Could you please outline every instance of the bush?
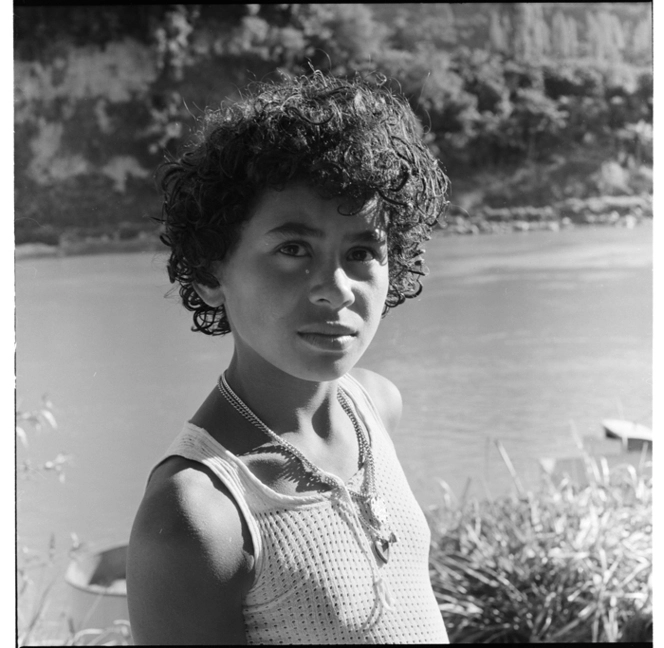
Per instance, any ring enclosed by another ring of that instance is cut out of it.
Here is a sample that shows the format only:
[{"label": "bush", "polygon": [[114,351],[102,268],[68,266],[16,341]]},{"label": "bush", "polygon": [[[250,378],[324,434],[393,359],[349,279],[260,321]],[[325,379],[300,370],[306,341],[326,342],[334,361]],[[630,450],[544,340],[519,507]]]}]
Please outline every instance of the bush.
[{"label": "bush", "polygon": [[576,487],[566,479],[557,485],[548,477],[537,492],[482,502],[475,500],[461,506],[441,508],[430,514],[433,538],[430,562],[433,587],[452,642],[555,642],[615,641],[628,636],[633,637],[635,624],[645,631],[652,628],[652,482],[629,466],[621,466],[609,473],[608,466],[585,456],[589,482],[586,487]]}]

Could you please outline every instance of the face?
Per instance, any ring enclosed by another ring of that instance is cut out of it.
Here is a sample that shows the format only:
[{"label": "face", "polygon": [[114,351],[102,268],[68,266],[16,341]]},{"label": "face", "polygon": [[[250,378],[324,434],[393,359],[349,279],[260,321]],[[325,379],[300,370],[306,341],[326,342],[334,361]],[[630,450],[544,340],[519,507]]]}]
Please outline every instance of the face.
[{"label": "face", "polygon": [[221,286],[205,300],[222,300],[234,337],[237,366],[251,367],[262,372],[276,369],[297,378],[312,381],[327,381],[336,379],[351,369],[366,350],[378,327],[388,290],[387,235],[379,217],[370,204],[357,214],[349,216],[339,213],[341,200],[321,198],[314,189],[298,184],[281,191],[265,190],[243,230],[236,248],[215,270]]}]

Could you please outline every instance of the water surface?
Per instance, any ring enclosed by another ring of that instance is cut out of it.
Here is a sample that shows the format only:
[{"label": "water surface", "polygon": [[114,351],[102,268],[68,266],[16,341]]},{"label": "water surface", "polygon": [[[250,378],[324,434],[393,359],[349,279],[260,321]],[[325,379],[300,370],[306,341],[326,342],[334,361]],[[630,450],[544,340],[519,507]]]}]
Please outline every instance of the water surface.
[{"label": "water surface", "polygon": [[[582,435],[601,435],[600,419],[620,416],[651,425],[652,265],[652,229],[649,224],[630,230],[607,228],[468,237],[435,237],[428,245],[427,262],[431,270],[422,295],[389,313],[361,364],[391,378],[403,393],[405,415],[394,441],[418,500],[426,507],[440,502],[442,479],[459,495],[467,487],[476,494],[509,492],[512,482],[493,441],[501,439],[524,483],[536,483],[539,456],[562,457],[574,453],[570,421]],[[31,436],[29,452],[19,447],[19,463],[26,455],[36,462],[62,452],[73,456],[62,485],[51,474],[18,483],[18,530],[23,544],[43,550],[52,532],[59,548],[68,547],[70,532],[95,546],[125,542],[149,471],[209,390],[231,357],[232,341],[191,333],[189,315],[174,299],[163,299],[168,289],[163,256],[143,253],[21,260],[16,264],[17,392],[21,408],[37,407],[42,393],[47,392],[54,405],[60,430]]]}]

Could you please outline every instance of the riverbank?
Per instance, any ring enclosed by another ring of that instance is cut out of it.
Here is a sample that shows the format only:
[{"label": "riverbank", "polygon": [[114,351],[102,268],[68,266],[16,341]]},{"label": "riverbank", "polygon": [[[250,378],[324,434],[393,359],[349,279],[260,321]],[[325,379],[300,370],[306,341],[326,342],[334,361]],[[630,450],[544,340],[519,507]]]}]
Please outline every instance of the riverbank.
[{"label": "riverbank", "polygon": [[452,204],[440,229],[446,234],[469,234],[517,232],[544,230],[557,231],[561,229],[592,225],[620,227],[630,229],[653,217],[651,195],[623,196],[598,196],[586,199],[572,198],[542,207],[534,206],[517,206],[500,208],[492,207],[480,207],[471,214]]},{"label": "riverbank", "polygon": [[[472,214],[453,204],[448,209],[445,219],[436,230],[444,235],[467,235],[538,231],[556,231],[578,227],[603,226],[631,229],[652,220],[652,195],[640,196],[602,196],[585,199],[570,199],[547,207],[521,206],[500,208],[484,207],[474,210]],[[75,228],[58,233],[49,231],[46,239],[21,243],[15,247],[15,259],[111,253],[164,251],[164,246],[159,239],[159,229],[146,230],[135,224],[125,223],[119,229],[100,232],[98,228],[93,229]]]},{"label": "riverbank", "polygon": [[141,232],[134,238],[128,239],[108,234],[97,236],[68,236],[60,243],[55,245],[38,242],[23,243],[15,247],[15,259],[47,257],[59,257],[97,254],[162,251],[165,249],[159,238],[159,232]]}]

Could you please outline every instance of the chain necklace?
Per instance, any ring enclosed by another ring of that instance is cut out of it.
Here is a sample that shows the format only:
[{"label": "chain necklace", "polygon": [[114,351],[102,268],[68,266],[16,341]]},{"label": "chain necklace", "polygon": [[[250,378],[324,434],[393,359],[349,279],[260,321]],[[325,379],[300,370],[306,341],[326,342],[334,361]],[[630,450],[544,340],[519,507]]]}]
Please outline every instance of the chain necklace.
[{"label": "chain necklace", "polygon": [[345,490],[368,508],[370,520],[365,519],[361,506],[358,518],[371,534],[377,556],[385,563],[389,560],[390,544],[397,542],[396,534],[388,527],[388,516],[384,503],[375,490],[375,467],[373,453],[343,389],[339,387],[337,394],[338,401],[353,425],[358,442],[360,464],[366,463],[367,493],[360,493],[347,488],[339,478],[321,470],[294,446],[270,429],[239,397],[228,384],[224,373],[220,376],[217,386],[222,395],[240,415],[266,434],[276,443],[298,459],[305,468],[322,482],[335,490]]}]

